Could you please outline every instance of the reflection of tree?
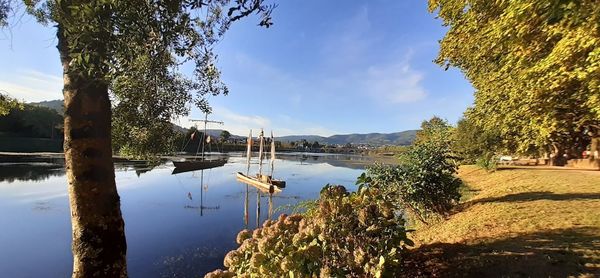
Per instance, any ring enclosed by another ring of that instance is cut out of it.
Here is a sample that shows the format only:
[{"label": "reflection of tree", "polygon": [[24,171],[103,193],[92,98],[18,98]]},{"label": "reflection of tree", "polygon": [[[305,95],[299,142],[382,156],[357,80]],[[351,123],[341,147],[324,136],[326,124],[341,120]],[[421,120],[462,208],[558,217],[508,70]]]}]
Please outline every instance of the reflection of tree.
[{"label": "reflection of tree", "polygon": [[61,176],[65,175],[64,169],[61,165],[51,164],[3,164],[0,168],[0,182],[5,182],[11,183],[15,181],[41,181],[49,178],[53,176]]}]

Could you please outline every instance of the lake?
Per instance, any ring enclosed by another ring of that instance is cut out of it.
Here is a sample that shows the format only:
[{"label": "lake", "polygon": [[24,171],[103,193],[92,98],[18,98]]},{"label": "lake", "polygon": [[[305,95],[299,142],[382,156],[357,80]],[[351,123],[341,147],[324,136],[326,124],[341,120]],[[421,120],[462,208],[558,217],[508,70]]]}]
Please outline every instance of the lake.
[{"label": "lake", "polygon": [[[172,175],[173,165],[168,162],[152,168],[142,164],[124,163],[115,164],[117,185],[121,200],[121,208],[125,222],[128,251],[128,270],[130,277],[202,277],[205,273],[222,267],[223,258],[228,251],[237,247],[235,240],[238,231],[247,227],[253,229],[270,217],[275,218],[281,213],[289,212],[289,206],[304,200],[317,198],[322,187],[328,183],[345,185],[349,190],[355,189],[355,179],[362,173],[364,163],[370,159],[361,156],[293,153],[279,155],[275,163],[275,177],[287,180],[287,186],[282,192],[271,197],[235,180],[235,172],[246,172],[246,158],[234,153],[229,155],[228,163],[221,167]],[[0,170],[0,272],[2,277],[70,277],[72,267],[71,231],[65,171],[61,166],[44,163],[14,164],[1,163]],[[258,165],[252,164],[251,173],[256,172]]]}]

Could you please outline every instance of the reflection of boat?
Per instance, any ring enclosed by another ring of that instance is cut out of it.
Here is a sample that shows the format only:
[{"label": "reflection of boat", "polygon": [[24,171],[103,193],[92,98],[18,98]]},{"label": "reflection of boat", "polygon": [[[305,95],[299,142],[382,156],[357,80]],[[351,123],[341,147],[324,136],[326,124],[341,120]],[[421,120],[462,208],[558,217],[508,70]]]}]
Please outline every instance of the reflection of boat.
[{"label": "reflection of boat", "polygon": [[[204,155],[205,149],[205,143],[211,144],[211,137],[206,135],[207,127],[207,123],[214,123],[223,124],[223,122],[215,121],[211,121],[207,119],[207,114],[205,114],[205,120],[190,120],[193,121],[199,121],[204,122],[204,131],[201,140],[201,144],[198,145],[198,149],[196,151],[196,158],[191,160],[179,161],[173,161],[175,168],[172,173],[173,174],[197,170],[209,169],[211,168],[220,167],[227,163],[227,158],[215,159],[205,159]],[[194,131],[191,135],[191,139],[192,141],[197,131]],[[200,146],[202,147],[201,152],[201,156],[199,159],[197,156],[200,150]]]},{"label": "reflection of boat", "polygon": [[273,176],[275,156],[275,144],[273,134],[271,134],[271,175],[262,175],[262,167],[264,140],[264,135],[262,129],[259,138],[259,173],[255,176],[250,176],[249,172],[251,156],[252,138],[252,134],[251,130],[248,138],[247,155],[247,175],[240,172],[237,173],[237,180],[244,183],[248,184],[270,193],[276,192],[280,192],[281,188],[285,188],[285,181],[281,180],[274,179]]},{"label": "reflection of boat", "polygon": [[[246,229],[248,228],[249,222],[249,185],[246,185],[245,195],[244,208],[244,224]],[[261,190],[257,189],[256,194],[257,198],[256,207],[256,228],[259,228],[261,224],[261,197],[263,197],[261,194]],[[273,194],[269,193],[268,198],[268,212],[267,219],[271,220],[273,213]]]},{"label": "reflection of boat", "polygon": [[[204,200],[203,191],[208,189],[208,185],[207,184],[205,188],[204,181],[204,170],[199,170],[201,171],[200,186],[200,206],[197,206],[187,205],[183,208],[196,209],[200,210],[200,216],[203,216],[203,211],[207,209],[209,210],[213,210],[220,209],[220,206],[214,206],[212,207],[208,206],[204,206],[203,201]],[[193,197],[190,191],[187,194],[187,198],[191,201],[193,201]]]},{"label": "reflection of boat", "polygon": [[178,161],[173,161],[175,168],[172,173],[173,174],[191,171],[208,169],[217,167],[221,167],[227,163],[227,158],[222,158],[220,159],[207,160],[203,159],[194,160]]}]

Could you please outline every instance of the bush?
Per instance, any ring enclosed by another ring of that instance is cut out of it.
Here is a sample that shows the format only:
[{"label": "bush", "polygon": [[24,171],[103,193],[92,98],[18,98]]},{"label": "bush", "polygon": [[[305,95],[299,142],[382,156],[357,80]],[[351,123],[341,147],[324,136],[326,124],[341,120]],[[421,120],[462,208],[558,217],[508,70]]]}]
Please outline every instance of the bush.
[{"label": "bush", "polygon": [[400,206],[405,208],[407,212],[426,224],[426,218],[432,215],[447,215],[450,210],[460,199],[459,188],[462,182],[455,176],[457,168],[454,157],[450,153],[449,146],[442,142],[427,141],[413,146],[400,156],[400,165],[394,166],[377,165],[368,169],[367,173],[371,183],[380,188],[386,188],[390,195],[395,197]]},{"label": "bush", "polygon": [[502,142],[497,131],[487,131],[474,123],[474,121],[468,118],[462,118],[458,123],[452,136],[452,149],[461,159],[461,164],[477,164],[487,158],[489,163],[489,157],[501,147]]},{"label": "bush", "polygon": [[488,171],[495,171],[497,167],[497,157],[490,153],[488,153],[481,156],[481,157],[476,160],[476,165]]},{"label": "bush", "polygon": [[357,193],[348,193],[344,187],[327,185],[322,191],[318,203],[309,216],[297,214],[289,216],[281,215],[277,221],[266,221],[262,227],[253,231],[243,230],[238,234],[237,241],[240,247],[227,254],[224,261],[226,271],[218,270],[206,275],[206,277],[328,277],[365,277],[398,276],[398,264],[405,246],[414,244],[407,237],[407,233],[400,211],[391,203],[380,197],[385,193],[374,187],[361,187]]}]

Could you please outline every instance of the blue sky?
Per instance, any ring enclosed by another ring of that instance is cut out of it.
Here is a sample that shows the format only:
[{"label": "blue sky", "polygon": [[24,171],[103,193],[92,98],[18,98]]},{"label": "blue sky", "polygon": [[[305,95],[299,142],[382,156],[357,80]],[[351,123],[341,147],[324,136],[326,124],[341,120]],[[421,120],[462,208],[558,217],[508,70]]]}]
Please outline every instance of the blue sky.
[{"label": "blue sky", "polygon": [[[455,123],[473,100],[473,89],[458,70],[452,69],[445,71],[433,62],[439,49],[438,42],[444,35],[445,29],[435,17],[427,12],[427,1],[419,0],[324,1],[320,0],[281,0],[273,14],[274,25],[268,29],[257,27],[257,17],[247,18],[233,25],[217,47],[222,77],[231,90],[229,95],[209,98],[214,112],[209,118],[225,121],[224,127],[212,126],[230,130],[235,134],[246,135],[248,129],[264,128],[278,135],[303,134],[331,135],[336,134],[379,132],[393,132],[418,128],[422,121],[436,115]],[[42,27],[30,17],[24,17],[10,29],[0,32],[0,89],[19,99],[30,101],[61,99],[62,78],[53,27]],[[199,111],[193,110],[189,118],[203,118]],[[184,126],[191,125],[186,119],[179,119],[174,122]]]}]

